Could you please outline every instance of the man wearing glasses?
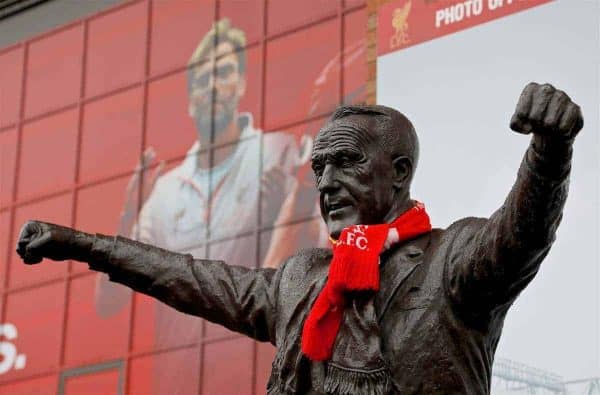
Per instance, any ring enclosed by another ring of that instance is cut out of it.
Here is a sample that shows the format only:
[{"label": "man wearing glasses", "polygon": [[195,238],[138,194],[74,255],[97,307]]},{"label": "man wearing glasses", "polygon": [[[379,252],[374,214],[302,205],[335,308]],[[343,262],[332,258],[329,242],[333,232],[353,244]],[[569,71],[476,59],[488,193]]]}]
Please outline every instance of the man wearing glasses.
[{"label": "man wearing glasses", "polygon": [[[318,212],[313,184],[306,186],[296,182],[295,173],[303,161],[293,135],[280,132],[265,133],[254,127],[252,114],[240,112],[237,107],[246,91],[246,40],[244,31],[231,26],[228,19],[221,19],[202,39],[188,62],[188,80],[189,114],[196,126],[197,140],[179,165],[159,177],[163,164],[159,165],[151,180],[144,179],[144,202],[136,220],[136,202],[141,173],[153,160],[154,150],[146,151],[142,162],[130,182],[118,234],[169,250],[191,254],[197,258],[221,259],[230,262],[255,262],[257,246],[254,230],[259,226],[269,229],[279,217],[296,218],[302,213]],[[202,320],[180,314],[163,304],[157,303],[153,346],[162,348],[197,342]],[[271,243],[268,231],[261,236],[260,266],[271,266],[278,264],[304,242],[314,245],[319,229],[307,229],[309,224],[293,227],[293,233],[277,230],[275,239],[286,238],[290,243]],[[96,310],[99,315],[108,317],[120,312],[130,299],[132,290],[109,282],[105,276],[100,276],[97,287]],[[153,383],[155,393],[186,393],[188,380],[197,376],[197,366],[182,361],[168,378],[158,372]],[[262,202],[260,223],[258,217],[258,201]],[[286,213],[280,216],[282,206]]]}]

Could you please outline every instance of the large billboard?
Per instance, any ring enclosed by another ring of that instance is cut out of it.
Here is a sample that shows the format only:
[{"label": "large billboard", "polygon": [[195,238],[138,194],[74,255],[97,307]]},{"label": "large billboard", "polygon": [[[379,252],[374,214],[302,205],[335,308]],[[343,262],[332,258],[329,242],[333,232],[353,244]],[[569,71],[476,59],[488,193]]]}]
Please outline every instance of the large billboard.
[{"label": "large billboard", "polygon": [[0,394],[89,394],[264,394],[275,349],[270,344],[260,344],[199,318],[184,315],[152,299],[115,284],[88,270],[86,264],[46,262],[34,268],[21,264],[13,249],[21,224],[33,218],[75,227],[90,233],[118,234],[200,258],[221,259],[228,263],[250,267],[275,267],[300,247],[326,244],[318,210],[309,160],[313,137],[337,104],[365,102],[366,64],[366,5],[364,1],[326,1],[202,0],[168,1],[135,0],[123,4],[0,51],[0,144],[1,150],[0,213]]},{"label": "large billboard", "polygon": [[594,1],[454,1],[396,0],[387,2],[378,9],[377,42],[377,103],[399,109],[413,121],[420,139],[421,153],[413,187],[414,197],[426,203],[435,227],[446,227],[459,218],[470,216],[488,217],[501,206],[513,184],[530,138],[510,131],[509,124],[521,91],[528,82],[549,83],[569,94],[583,111],[585,126],[574,145],[570,191],[555,243],[536,277],[520,296],[508,314],[496,355],[557,374],[565,381],[600,376],[599,213],[599,150],[598,125],[600,104],[599,51],[599,3]]}]

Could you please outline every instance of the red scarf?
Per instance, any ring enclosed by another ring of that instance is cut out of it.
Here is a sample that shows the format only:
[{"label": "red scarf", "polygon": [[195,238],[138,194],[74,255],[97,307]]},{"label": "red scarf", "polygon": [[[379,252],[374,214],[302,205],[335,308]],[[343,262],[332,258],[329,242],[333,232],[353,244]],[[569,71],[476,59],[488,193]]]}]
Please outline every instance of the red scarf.
[{"label": "red scarf", "polygon": [[347,291],[378,291],[380,282],[379,275],[379,255],[396,243],[414,238],[431,230],[431,226],[429,217],[422,203],[418,203],[402,214],[390,224],[370,225],[353,225],[343,229],[338,240],[333,240],[333,258],[330,264],[328,279],[311,309],[303,327],[302,338],[302,352],[313,361],[323,361],[331,358],[334,343],[342,321],[346,295]]}]

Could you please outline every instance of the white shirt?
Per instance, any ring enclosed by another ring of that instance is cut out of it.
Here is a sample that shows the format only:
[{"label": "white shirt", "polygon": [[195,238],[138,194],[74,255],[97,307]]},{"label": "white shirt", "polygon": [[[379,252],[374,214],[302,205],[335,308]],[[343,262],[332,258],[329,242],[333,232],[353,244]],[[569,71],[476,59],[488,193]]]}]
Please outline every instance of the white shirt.
[{"label": "white shirt", "polygon": [[[180,165],[159,177],[152,192],[142,208],[133,236],[143,242],[181,253],[190,253],[197,258],[223,259],[230,264],[254,267],[254,257],[248,254],[252,248],[242,239],[229,243],[214,243],[219,241],[250,233],[257,227],[258,204],[261,172],[261,144],[263,145],[262,156],[262,173],[280,164],[284,173],[291,176],[298,157],[298,150],[293,136],[282,132],[265,133],[253,127],[251,114],[241,114],[241,121],[247,121],[233,154],[212,169],[199,169],[197,155],[210,155],[207,151],[202,152],[198,141],[193,145]],[[206,244],[211,244],[208,257],[205,252]],[[291,183],[285,185],[287,195],[290,191]],[[237,260],[252,258],[252,263]],[[221,249],[220,244],[228,245]],[[266,194],[263,199],[270,199]]]}]

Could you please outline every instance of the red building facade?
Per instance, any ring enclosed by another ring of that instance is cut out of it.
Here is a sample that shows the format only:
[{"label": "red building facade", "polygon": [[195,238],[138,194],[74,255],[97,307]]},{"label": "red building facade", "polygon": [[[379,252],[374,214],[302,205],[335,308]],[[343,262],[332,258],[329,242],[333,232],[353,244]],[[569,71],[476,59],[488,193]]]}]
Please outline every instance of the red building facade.
[{"label": "red building facade", "polygon": [[[235,50],[246,54],[245,89],[237,105],[239,113],[250,114],[260,138],[275,131],[300,147],[316,133],[334,107],[342,103],[361,103],[366,98],[366,6],[364,1],[213,0],[165,1],[138,0],[127,2],[0,51],[0,332],[0,394],[163,394],[264,394],[274,353],[272,346],[255,342],[202,320],[173,312],[167,340],[158,339],[161,308],[155,300],[133,293],[113,311],[101,313],[98,306],[103,281],[84,264],[47,262],[34,267],[21,264],[13,249],[21,224],[32,218],[74,227],[92,233],[115,234],[123,229],[123,208],[129,195],[131,207],[140,208],[145,200],[147,186],[159,162],[164,161],[163,175],[179,166],[189,155],[198,133],[191,114],[189,74],[199,63],[190,62],[194,50],[216,22],[226,19],[245,36],[244,48]],[[242,243],[250,246],[244,266],[262,267],[272,235],[278,228],[295,228],[319,223],[318,212],[306,209],[282,222],[265,222],[258,214],[252,226],[217,239],[198,237],[198,247],[208,252],[211,246]],[[221,151],[245,143],[238,140],[206,145],[192,155],[206,155],[212,163]],[[136,173],[136,166],[150,146],[157,157]],[[266,164],[259,162],[253,183],[260,184]],[[245,209],[260,212],[264,196],[261,189],[256,205]],[[212,67],[212,81],[223,78],[218,67]],[[302,177],[307,167],[299,166],[289,173]],[[267,157],[269,146],[262,144],[260,158]],[[135,174],[145,175],[138,184],[130,182]]]}]

